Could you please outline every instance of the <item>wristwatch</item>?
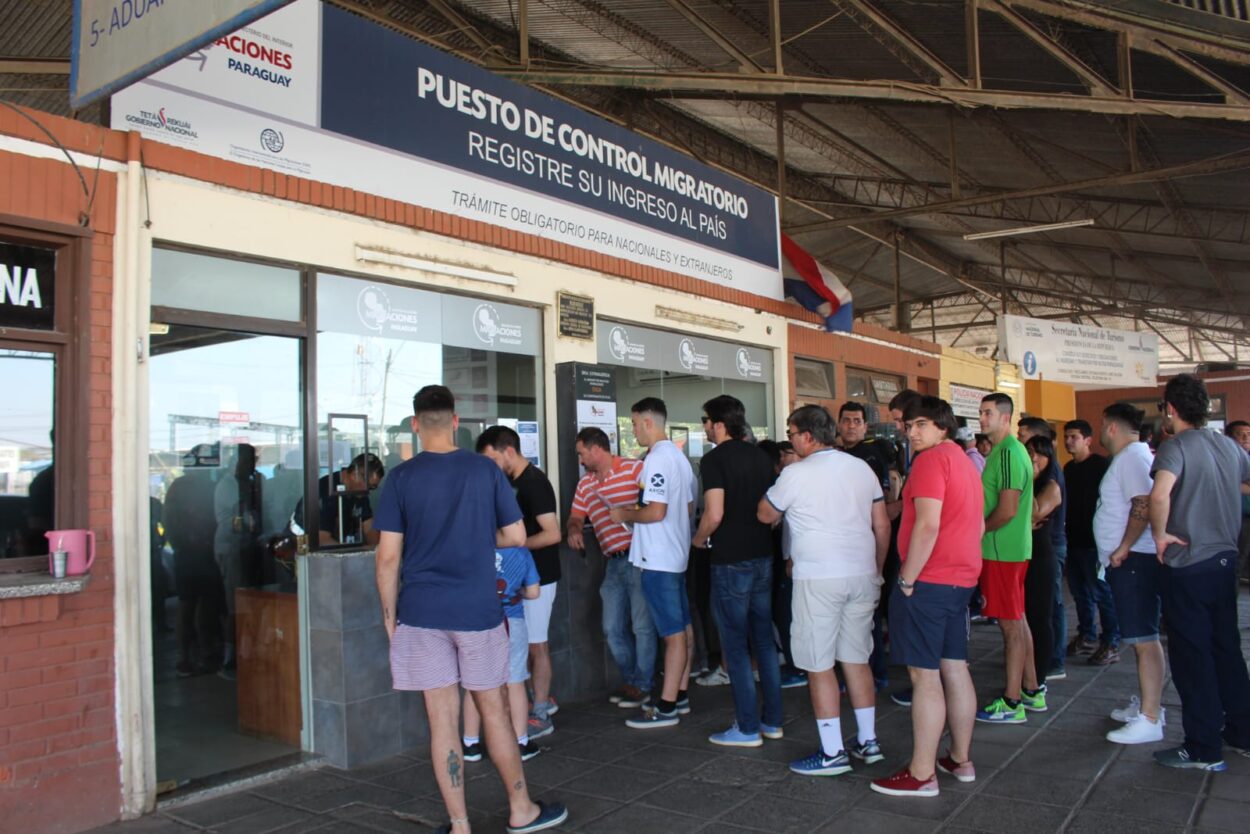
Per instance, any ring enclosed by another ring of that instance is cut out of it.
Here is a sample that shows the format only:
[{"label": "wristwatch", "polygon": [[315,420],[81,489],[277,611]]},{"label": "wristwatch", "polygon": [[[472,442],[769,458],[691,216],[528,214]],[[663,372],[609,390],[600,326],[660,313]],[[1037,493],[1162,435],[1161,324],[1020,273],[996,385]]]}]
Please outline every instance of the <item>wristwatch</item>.
[{"label": "wristwatch", "polygon": [[904,578],[900,574],[897,580],[897,583],[899,587],[905,590],[913,589],[915,583],[910,583],[904,580]]}]

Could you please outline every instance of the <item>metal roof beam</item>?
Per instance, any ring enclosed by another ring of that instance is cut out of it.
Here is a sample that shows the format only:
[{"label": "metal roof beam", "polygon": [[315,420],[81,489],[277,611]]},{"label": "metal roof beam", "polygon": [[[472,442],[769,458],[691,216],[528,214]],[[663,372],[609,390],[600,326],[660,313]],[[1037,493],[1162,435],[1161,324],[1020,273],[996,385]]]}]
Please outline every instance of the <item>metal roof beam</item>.
[{"label": "metal roof beam", "polygon": [[561,85],[623,87],[694,99],[707,98],[722,100],[792,96],[881,100],[951,105],[968,108],[1035,109],[1114,114],[1250,121],[1250,107],[1213,103],[1195,103],[1096,95],[1079,95],[946,87],[894,80],[861,80],[770,74],[743,74],[716,72],[682,72],[634,70],[490,67],[495,73],[523,83]]},{"label": "metal roof beam", "polygon": [[1117,96],[1122,94],[1117,88],[1092,69],[1073,53],[1026,18],[998,0],[982,0],[982,8],[998,15],[1018,31],[1075,75],[1094,95],[1107,96]]},{"label": "metal roof beam", "polygon": [[1185,72],[1224,95],[1226,104],[1245,106],[1250,105],[1250,97],[1242,90],[1175,48],[1161,41],[1133,43],[1132,47],[1166,59]]},{"label": "metal roof beam", "polygon": [[1244,169],[1250,167],[1250,149],[1207,159],[1090,179],[1049,185],[996,194],[984,195],[835,219],[792,227],[793,231],[814,231],[920,214],[940,214],[950,210],[1031,197],[1070,193],[1089,188],[1105,188],[1154,182],[1175,177],[1191,177]]},{"label": "metal roof beam", "polygon": [[830,0],[834,5],[841,9],[871,36],[882,32],[888,41],[882,43],[913,70],[927,70],[936,76],[940,84],[953,87],[968,87],[967,81],[951,68],[909,32],[878,9],[876,5],[862,0]]},{"label": "metal roof beam", "polygon": [[664,0],[671,7],[685,18],[711,40],[724,52],[739,63],[742,70],[753,73],[764,73],[764,68],[760,65],[749,55],[740,49],[697,11],[690,6],[685,0]]}]

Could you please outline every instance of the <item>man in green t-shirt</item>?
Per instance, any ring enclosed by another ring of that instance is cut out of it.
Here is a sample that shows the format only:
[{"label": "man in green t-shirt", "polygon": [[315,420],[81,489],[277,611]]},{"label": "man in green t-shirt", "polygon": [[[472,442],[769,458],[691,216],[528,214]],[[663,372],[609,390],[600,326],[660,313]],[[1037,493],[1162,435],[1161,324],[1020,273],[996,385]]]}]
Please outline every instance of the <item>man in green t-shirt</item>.
[{"label": "man in green t-shirt", "polygon": [[1026,711],[1046,711],[1045,688],[1037,679],[1033,662],[1033,640],[1025,618],[1024,582],[1032,552],[1033,467],[1025,447],[1012,433],[1013,400],[1005,394],[993,393],[982,400],[979,412],[981,429],[994,442],[981,477],[984,493],[985,529],[982,539],[983,566],[980,581],[984,615],[997,619],[1003,635],[1005,650],[1005,685],[1003,694],[977,713],[980,722],[1016,724],[1026,722]]}]

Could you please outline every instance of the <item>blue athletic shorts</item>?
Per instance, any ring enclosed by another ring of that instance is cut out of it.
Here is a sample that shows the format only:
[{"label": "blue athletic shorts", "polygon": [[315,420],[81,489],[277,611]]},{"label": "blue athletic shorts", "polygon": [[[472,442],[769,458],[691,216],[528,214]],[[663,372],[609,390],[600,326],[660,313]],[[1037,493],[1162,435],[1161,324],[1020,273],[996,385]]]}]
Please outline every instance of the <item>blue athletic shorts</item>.
[{"label": "blue athletic shorts", "polygon": [[1158,580],[1160,566],[1155,553],[1130,552],[1119,567],[1108,566],[1106,570],[1106,580],[1111,588],[1121,633],[1121,644],[1128,645],[1144,642],[1158,641],[1160,633],[1160,594]]},{"label": "blue athletic shorts", "polygon": [[895,586],[889,603],[890,649],[891,661],[915,668],[937,670],[941,660],[966,660],[969,634],[969,602],[976,588],[917,582],[910,597],[904,595],[901,588]]}]

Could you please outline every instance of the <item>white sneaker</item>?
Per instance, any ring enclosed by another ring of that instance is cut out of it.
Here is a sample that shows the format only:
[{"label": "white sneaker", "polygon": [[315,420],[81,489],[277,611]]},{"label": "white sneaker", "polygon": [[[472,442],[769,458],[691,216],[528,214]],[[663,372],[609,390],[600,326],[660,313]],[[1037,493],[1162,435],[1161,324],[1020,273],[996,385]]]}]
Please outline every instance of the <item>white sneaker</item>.
[{"label": "white sneaker", "polygon": [[1145,715],[1139,714],[1120,728],[1106,734],[1107,740],[1115,743],[1129,745],[1163,741],[1164,729],[1163,721],[1151,722]]},{"label": "white sneaker", "polygon": [[1136,719],[1140,714],[1140,699],[1137,695],[1133,695],[1127,707],[1111,710],[1110,717],[1114,720],[1123,723],[1127,723]]},{"label": "white sneaker", "polygon": [[715,686],[728,685],[730,682],[730,678],[727,672],[718,666],[717,668],[697,678],[696,683],[701,686]]}]

